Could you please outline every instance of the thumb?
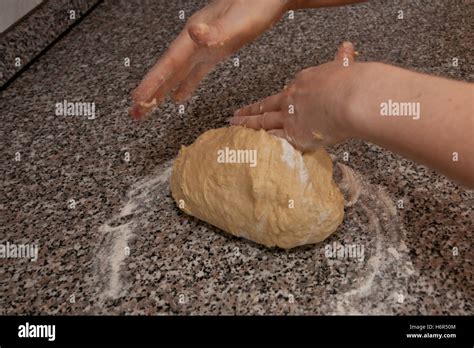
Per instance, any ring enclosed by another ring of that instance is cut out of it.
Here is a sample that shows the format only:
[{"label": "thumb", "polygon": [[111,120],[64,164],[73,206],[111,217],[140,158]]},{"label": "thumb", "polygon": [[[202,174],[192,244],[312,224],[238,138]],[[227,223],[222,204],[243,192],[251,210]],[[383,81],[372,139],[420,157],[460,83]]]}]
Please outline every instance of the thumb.
[{"label": "thumb", "polygon": [[356,55],[354,47],[352,43],[347,41],[342,43],[339,47],[335,57],[336,62],[337,61],[343,61],[349,63],[353,62],[355,59],[355,55]]},{"label": "thumb", "polygon": [[221,36],[218,30],[215,25],[209,25],[206,23],[199,23],[197,24],[193,24],[188,27],[188,32],[193,41],[197,44],[201,46],[205,46],[210,47],[218,45],[220,43],[219,40]]}]

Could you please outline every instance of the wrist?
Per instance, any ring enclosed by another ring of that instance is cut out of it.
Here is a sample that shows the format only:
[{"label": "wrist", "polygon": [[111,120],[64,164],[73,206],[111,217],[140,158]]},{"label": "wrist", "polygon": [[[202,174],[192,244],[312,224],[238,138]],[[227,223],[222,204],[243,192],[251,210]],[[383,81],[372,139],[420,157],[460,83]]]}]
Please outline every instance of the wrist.
[{"label": "wrist", "polygon": [[[314,8],[321,7],[319,3],[322,0],[286,0],[288,7],[288,10],[294,10],[308,8]],[[286,1],[285,0],[281,0],[284,1]]]},{"label": "wrist", "polygon": [[371,86],[373,86],[375,81],[383,75],[383,70],[384,64],[372,62],[358,64],[353,66],[354,70],[348,83],[348,89],[346,95],[346,99],[343,103],[344,109],[340,114],[344,120],[339,120],[348,138],[355,138],[367,140],[368,118],[370,114],[370,102],[374,97],[375,91],[371,90]]},{"label": "wrist", "polygon": [[347,5],[355,3],[359,3],[367,0],[280,0],[286,2],[288,7],[287,10],[293,10],[305,8],[314,8],[325,7],[338,6]]},{"label": "wrist", "polygon": [[301,0],[279,0],[281,4],[282,9],[282,13],[284,13],[290,10],[295,10],[299,8],[298,6],[298,2]]}]

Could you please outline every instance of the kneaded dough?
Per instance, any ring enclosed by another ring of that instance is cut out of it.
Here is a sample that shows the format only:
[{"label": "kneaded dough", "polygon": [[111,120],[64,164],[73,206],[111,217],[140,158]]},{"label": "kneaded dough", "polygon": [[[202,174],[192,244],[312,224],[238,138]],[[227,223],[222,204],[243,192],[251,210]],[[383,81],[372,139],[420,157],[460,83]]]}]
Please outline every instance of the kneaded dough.
[{"label": "kneaded dough", "polygon": [[[332,178],[333,169],[331,159],[324,149],[302,155],[285,140],[271,135],[263,130],[258,131],[238,126],[226,128],[214,129],[204,133],[189,147],[182,146],[174,165],[171,180],[171,192],[179,208],[188,214],[194,216],[234,235],[246,238],[269,247],[274,246],[285,248],[320,242],[334,232],[343,219],[344,212],[343,197]],[[256,150],[256,161],[252,162],[250,153],[230,156],[231,150]],[[245,163],[233,163],[238,159]]]}]

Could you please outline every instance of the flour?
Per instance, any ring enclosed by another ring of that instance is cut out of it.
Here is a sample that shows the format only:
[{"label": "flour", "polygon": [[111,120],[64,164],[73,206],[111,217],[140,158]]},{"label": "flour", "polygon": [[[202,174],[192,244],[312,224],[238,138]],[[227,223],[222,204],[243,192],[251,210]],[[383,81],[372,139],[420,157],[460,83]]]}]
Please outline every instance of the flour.
[{"label": "flour", "polygon": [[298,167],[298,174],[301,182],[306,183],[309,181],[309,174],[308,172],[302,156],[300,152],[294,148],[289,142],[282,138],[278,138],[282,145],[282,154],[281,159],[291,168]]},{"label": "flour", "polygon": [[[126,195],[126,201],[118,213],[111,218],[98,229],[104,238],[96,252],[98,256],[98,268],[100,281],[107,281],[103,286],[104,290],[100,295],[102,299],[111,298],[117,298],[122,295],[123,287],[120,278],[120,272],[125,260],[131,253],[128,243],[133,236],[136,229],[140,226],[146,225],[147,221],[143,219],[140,215],[145,209],[149,201],[155,198],[155,192],[167,183],[172,169],[170,161],[152,175],[133,185]],[[120,223],[116,226],[116,221],[120,221],[124,218],[130,218],[128,222]]]},{"label": "flour", "polygon": [[296,156],[297,154],[295,150],[285,139],[279,138],[278,138],[280,141],[282,145],[282,154],[281,158],[290,168],[294,168],[295,166],[296,160]]},{"label": "flour", "polygon": [[[335,296],[334,314],[384,314],[384,297],[388,296],[395,306],[399,300],[410,301],[411,297],[407,292],[409,278],[416,273],[408,253],[403,237],[406,232],[392,199],[382,187],[371,184],[365,180],[361,174],[342,164],[336,163],[343,176],[338,185],[345,194],[346,207],[351,207],[353,215],[359,210],[369,221],[360,227],[372,236],[369,240],[374,240],[375,246],[369,259],[357,275],[351,274],[352,284],[350,289]],[[363,220],[354,217],[350,220],[355,220],[362,224]],[[387,275],[397,273],[396,279]],[[390,296],[385,295],[390,291]]]}]

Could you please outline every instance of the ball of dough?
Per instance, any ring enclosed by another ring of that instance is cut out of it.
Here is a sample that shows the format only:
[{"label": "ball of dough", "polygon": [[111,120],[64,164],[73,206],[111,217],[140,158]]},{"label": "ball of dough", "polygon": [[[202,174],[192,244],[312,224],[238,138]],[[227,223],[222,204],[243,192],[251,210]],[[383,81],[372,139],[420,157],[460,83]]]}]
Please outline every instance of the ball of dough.
[{"label": "ball of dough", "polygon": [[343,197],[332,178],[332,161],[324,149],[302,155],[285,140],[273,136],[263,130],[258,131],[238,126],[227,128],[213,129],[204,133],[189,147],[182,147],[174,164],[171,180],[171,192],[179,208],[188,214],[194,216],[234,235],[246,238],[269,247],[274,246],[285,248],[320,242],[333,233],[342,221],[344,213]]}]

